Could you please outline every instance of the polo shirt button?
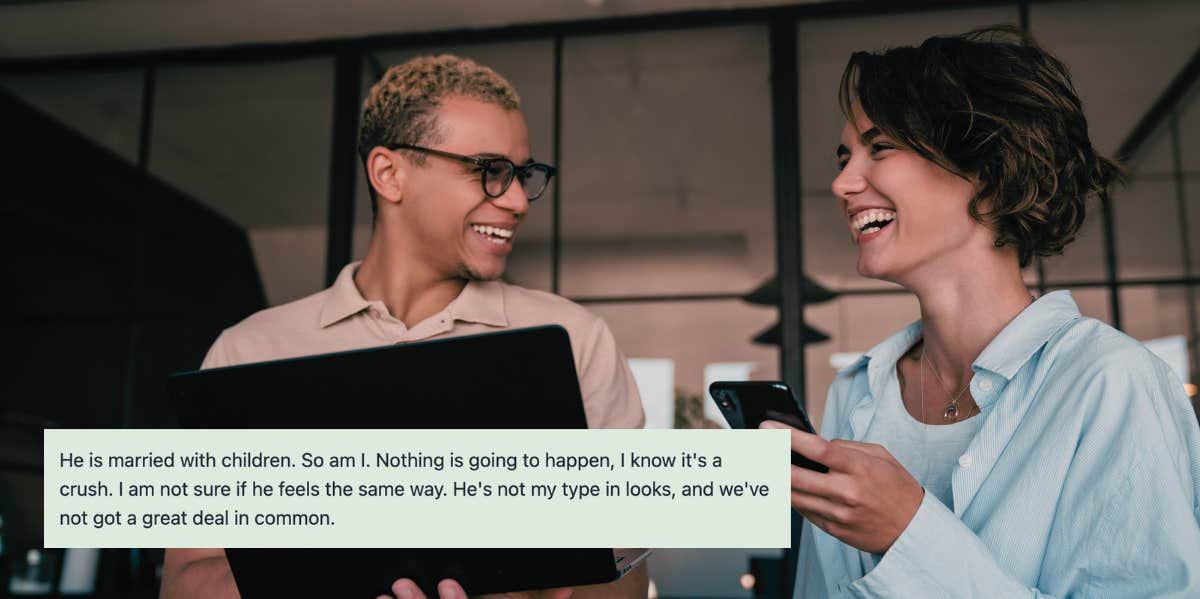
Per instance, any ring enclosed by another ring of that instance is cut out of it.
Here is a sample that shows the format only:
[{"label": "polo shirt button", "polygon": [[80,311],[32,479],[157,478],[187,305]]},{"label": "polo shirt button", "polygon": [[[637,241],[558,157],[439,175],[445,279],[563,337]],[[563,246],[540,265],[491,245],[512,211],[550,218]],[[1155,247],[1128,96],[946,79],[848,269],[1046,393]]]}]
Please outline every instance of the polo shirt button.
[{"label": "polo shirt button", "polygon": [[985,392],[990,392],[993,388],[993,384],[990,380],[984,379],[979,384],[979,389]]},{"label": "polo shirt button", "polygon": [[971,466],[973,461],[970,455],[966,454],[962,454],[958,459],[958,463],[960,467],[964,468],[968,468]]}]

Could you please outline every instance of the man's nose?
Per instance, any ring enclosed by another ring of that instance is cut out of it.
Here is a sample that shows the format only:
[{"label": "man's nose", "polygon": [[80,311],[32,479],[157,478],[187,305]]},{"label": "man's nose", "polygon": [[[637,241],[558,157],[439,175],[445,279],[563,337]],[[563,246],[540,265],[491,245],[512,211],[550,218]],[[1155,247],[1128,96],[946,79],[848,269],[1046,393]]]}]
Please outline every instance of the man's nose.
[{"label": "man's nose", "polygon": [[507,189],[501,196],[491,199],[492,203],[496,206],[512,213],[519,218],[528,211],[530,204],[525,192],[524,187],[519,177],[515,177]]}]

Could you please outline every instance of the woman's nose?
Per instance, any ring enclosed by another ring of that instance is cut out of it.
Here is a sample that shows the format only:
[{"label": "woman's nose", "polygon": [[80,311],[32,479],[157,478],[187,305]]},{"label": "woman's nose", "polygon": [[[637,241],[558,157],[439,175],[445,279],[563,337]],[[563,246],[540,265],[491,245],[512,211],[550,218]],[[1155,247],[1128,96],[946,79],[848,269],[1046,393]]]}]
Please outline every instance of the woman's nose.
[{"label": "woman's nose", "polygon": [[833,181],[831,187],[834,194],[838,199],[845,200],[862,191],[866,188],[866,180],[862,175],[847,168],[842,171]]}]

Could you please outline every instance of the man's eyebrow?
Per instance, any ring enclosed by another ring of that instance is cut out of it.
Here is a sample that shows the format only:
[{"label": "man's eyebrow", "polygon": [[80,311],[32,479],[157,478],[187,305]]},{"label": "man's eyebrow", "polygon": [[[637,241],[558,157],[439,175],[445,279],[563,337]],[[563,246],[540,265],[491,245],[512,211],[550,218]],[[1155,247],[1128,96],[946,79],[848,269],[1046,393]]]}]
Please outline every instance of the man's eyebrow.
[{"label": "man's eyebrow", "polygon": [[528,158],[524,163],[519,163],[508,156],[503,154],[490,152],[482,152],[470,155],[475,158],[488,159],[504,159],[512,161],[515,164],[525,165],[534,163],[533,158]]},{"label": "man's eyebrow", "polygon": [[471,154],[471,157],[477,158],[488,159],[509,159],[506,155],[497,153],[489,152],[478,152],[480,153]]}]

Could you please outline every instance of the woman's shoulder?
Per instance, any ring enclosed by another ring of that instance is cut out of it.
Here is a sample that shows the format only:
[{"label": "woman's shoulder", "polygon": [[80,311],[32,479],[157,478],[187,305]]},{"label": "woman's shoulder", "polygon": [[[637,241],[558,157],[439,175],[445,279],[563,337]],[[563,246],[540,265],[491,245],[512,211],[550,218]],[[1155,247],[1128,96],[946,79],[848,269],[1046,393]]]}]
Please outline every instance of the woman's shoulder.
[{"label": "woman's shoulder", "polygon": [[1136,436],[1151,435],[1161,440],[1166,431],[1173,430],[1179,434],[1171,435],[1184,444],[1190,444],[1196,433],[1195,414],[1179,375],[1167,363],[1144,344],[1107,324],[1091,318],[1080,318],[1047,342],[1039,367],[1044,368],[1045,388],[1079,412],[1079,417],[1093,428],[1106,428],[1105,421]]},{"label": "woman's shoulder", "polygon": [[1040,363],[1061,374],[1074,373],[1081,383],[1097,377],[1160,376],[1170,372],[1169,366],[1145,345],[1106,323],[1090,317],[1081,317],[1065,326],[1047,341],[1041,352]]}]

